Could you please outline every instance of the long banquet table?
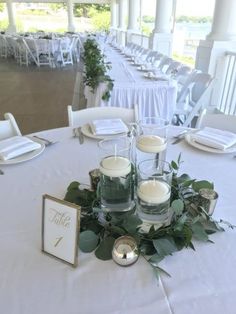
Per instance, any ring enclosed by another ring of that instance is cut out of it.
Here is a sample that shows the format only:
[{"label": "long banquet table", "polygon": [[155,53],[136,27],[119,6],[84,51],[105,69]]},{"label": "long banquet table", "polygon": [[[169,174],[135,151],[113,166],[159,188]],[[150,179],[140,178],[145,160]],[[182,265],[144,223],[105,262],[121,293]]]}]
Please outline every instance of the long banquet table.
[{"label": "long banquet table", "polygon": [[107,61],[111,62],[112,67],[109,73],[110,77],[114,80],[114,86],[109,100],[107,101],[102,100],[103,93],[106,89],[106,84],[102,82],[93,94],[91,91],[91,87],[85,86],[84,94],[87,100],[87,107],[102,106],[114,106],[119,107],[132,108],[137,104],[141,107],[140,116],[149,116],[156,115],[171,121],[173,116],[176,105],[177,89],[177,83],[173,80],[154,80],[144,77],[145,73],[140,71],[133,65],[131,65],[125,57],[109,46],[107,44],[104,51]]},{"label": "long banquet table", "polygon": [[[99,153],[96,140],[86,138],[84,144],[80,145],[78,139],[73,137],[71,128],[63,128],[43,132],[37,134],[59,143],[48,147],[39,157],[30,161],[14,165],[0,166],[5,174],[0,177],[1,218],[0,223],[0,313],[11,314],[76,314],[101,314],[148,314],[152,313],[165,314],[210,314],[231,314],[235,312],[236,278],[236,231],[229,229],[224,232],[215,234],[210,237],[216,244],[194,242],[196,251],[185,249],[168,257],[159,265],[171,274],[171,279],[162,274],[158,283],[149,265],[142,257],[132,266],[126,268],[116,265],[112,260],[106,262],[96,259],[93,253],[79,253],[79,267],[73,268],[42,253],[41,248],[41,231],[42,195],[46,193],[63,199],[68,184],[75,180],[85,183],[89,183],[88,170],[98,167]],[[176,145],[168,145],[167,160],[176,160],[181,151],[183,159],[182,172],[186,172],[199,179],[205,179],[213,181],[220,196],[214,215],[216,219],[222,218],[236,225],[235,194],[236,161],[231,154],[212,154],[195,149],[183,141]],[[180,132],[179,128],[171,127],[170,136]]]}]

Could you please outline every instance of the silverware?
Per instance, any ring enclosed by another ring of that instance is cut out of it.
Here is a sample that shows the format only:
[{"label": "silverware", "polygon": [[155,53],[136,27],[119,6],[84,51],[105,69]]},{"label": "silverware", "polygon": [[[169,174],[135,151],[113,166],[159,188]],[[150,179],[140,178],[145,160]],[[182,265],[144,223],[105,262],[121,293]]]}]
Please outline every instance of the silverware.
[{"label": "silverware", "polygon": [[0,175],[4,175],[4,173],[0,168]]},{"label": "silverware", "polygon": [[185,135],[189,132],[188,130],[184,130],[184,131],[177,135],[178,136],[173,136],[173,139],[176,139],[170,144],[174,145],[172,144],[176,144],[182,141],[183,139],[184,141]]},{"label": "silverware", "polygon": [[80,144],[83,144],[84,142],[84,136],[81,130],[81,127],[77,127],[79,128],[75,128],[73,129],[74,137],[77,137],[79,140]]},{"label": "silverware", "polygon": [[42,141],[45,143],[45,146],[49,146],[57,143],[59,142],[54,142],[44,138],[34,135],[33,137]]}]

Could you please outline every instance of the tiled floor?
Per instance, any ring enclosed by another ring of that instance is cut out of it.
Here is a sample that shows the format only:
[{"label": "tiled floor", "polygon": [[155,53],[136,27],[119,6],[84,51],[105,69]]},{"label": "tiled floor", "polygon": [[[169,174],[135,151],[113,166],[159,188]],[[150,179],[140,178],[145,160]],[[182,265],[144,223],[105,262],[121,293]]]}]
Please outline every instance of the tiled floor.
[{"label": "tiled floor", "polygon": [[64,68],[51,69],[48,67],[42,67],[38,68],[35,66],[21,67],[12,60],[0,59],[0,120],[5,112],[10,112],[14,115],[23,134],[25,134],[46,129],[68,126],[67,117],[67,105],[71,105],[73,100],[73,96],[77,70],[77,66],[68,66]]}]

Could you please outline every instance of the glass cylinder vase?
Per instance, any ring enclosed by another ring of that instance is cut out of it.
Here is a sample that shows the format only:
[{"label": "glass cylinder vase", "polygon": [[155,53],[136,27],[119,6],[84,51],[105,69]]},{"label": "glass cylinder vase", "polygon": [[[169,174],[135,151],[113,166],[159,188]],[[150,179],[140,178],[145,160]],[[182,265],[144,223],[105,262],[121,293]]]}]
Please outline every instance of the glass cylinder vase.
[{"label": "glass cylinder vase", "polygon": [[134,206],[133,187],[133,166],[130,160],[130,153],[131,143],[129,139],[125,137],[118,137],[120,138],[108,139],[99,142],[99,146],[101,149],[104,156],[102,158],[99,169],[100,171],[100,187],[101,207],[104,211],[111,212],[123,212],[131,210]]}]

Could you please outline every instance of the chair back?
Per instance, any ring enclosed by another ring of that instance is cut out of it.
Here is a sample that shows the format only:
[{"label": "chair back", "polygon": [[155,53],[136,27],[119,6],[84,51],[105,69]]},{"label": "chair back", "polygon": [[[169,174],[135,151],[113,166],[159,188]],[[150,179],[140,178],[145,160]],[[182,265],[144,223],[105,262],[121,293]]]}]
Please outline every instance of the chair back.
[{"label": "chair back", "polygon": [[228,115],[220,113],[210,112],[205,109],[201,114],[198,119],[196,125],[197,128],[210,127],[219,129],[229,131],[236,133],[236,115]]},{"label": "chair back", "polygon": [[20,135],[21,135],[21,133],[13,115],[10,113],[5,113],[4,116],[5,120],[1,120],[0,123],[0,140],[2,140],[13,136]]},{"label": "chair back", "polygon": [[182,64],[180,63],[182,62],[174,61],[168,66],[168,67],[165,73],[167,74],[171,74],[173,73],[174,75],[175,71],[177,73],[179,68],[180,68]]},{"label": "chair back", "polygon": [[67,106],[68,112],[68,116],[69,126],[81,126],[90,122],[96,119],[106,119],[121,118],[124,122],[128,123],[135,122],[135,118],[134,109],[121,108],[117,107],[95,107],[74,111],[72,111],[72,106]]},{"label": "chair back", "polygon": [[189,112],[185,121],[183,124],[183,126],[190,126],[192,121],[194,118],[196,116],[203,110],[208,106],[209,98],[210,100],[210,95],[212,91],[215,81],[214,79],[209,76],[209,81],[201,82],[200,86],[199,84],[199,90],[201,91],[196,91],[195,98],[193,96],[190,100],[190,104],[192,108],[193,109]]}]

